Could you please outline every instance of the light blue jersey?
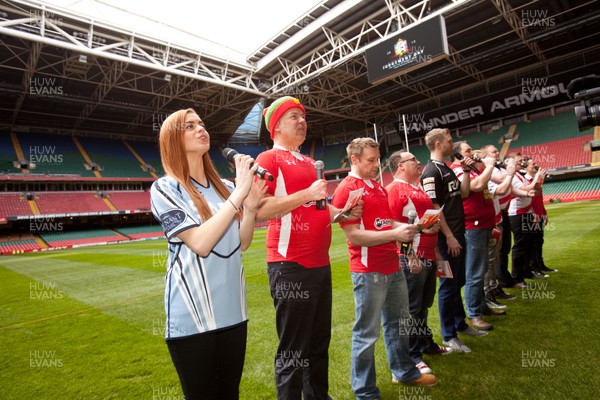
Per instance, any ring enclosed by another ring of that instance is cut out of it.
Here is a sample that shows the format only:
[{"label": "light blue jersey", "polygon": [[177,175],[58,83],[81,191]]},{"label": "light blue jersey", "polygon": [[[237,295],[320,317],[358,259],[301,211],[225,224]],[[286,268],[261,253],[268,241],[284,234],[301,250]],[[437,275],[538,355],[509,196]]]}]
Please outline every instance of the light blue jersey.
[{"label": "light blue jersey", "polygon": [[[247,308],[243,266],[242,268],[239,232],[239,222],[234,220],[207,257],[199,257],[175,235],[185,230],[201,225],[200,216],[191,198],[182,186],[173,178],[166,176],[154,182],[151,189],[151,205],[153,215],[161,224],[168,240],[169,254],[167,264],[165,299],[166,324],[166,339],[174,339],[234,326],[247,320]],[[210,206],[214,213],[223,206],[223,201],[211,185],[206,188],[194,181],[196,187]],[[230,181],[222,180],[232,192],[234,186]]]}]

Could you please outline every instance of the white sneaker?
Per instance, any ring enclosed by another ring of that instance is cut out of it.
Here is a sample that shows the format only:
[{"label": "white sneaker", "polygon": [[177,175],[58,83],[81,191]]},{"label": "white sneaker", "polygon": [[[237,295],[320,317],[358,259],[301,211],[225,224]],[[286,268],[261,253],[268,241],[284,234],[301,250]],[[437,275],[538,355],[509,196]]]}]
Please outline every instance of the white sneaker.
[{"label": "white sneaker", "polygon": [[465,345],[457,338],[453,338],[448,341],[443,341],[443,345],[452,348],[453,350],[467,353],[471,352],[471,349]]},{"label": "white sneaker", "polygon": [[416,366],[422,374],[432,374],[432,370],[431,369],[425,362],[422,361],[418,363],[417,362]]}]

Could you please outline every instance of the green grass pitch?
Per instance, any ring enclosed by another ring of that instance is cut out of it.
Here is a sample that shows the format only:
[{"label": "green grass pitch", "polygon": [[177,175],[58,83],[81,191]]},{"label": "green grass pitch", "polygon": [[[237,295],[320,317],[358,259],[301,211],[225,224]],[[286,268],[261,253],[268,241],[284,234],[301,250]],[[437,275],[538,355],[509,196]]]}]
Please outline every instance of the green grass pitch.
[{"label": "green grass pitch", "polygon": [[[150,241],[0,257],[0,399],[183,399],[179,384],[164,341],[163,281],[166,246],[164,240]],[[508,303],[508,315],[488,318],[496,327],[487,337],[462,339],[474,352],[425,358],[440,380],[440,385],[433,388],[419,388],[393,385],[381,340],[377,344],[377,378],[383,399],[595,399],[600,391],[599,342],[600,301],[597,293],[600,249],[600,201],[549,205],[550,223],[546,231],[544,253],[547,264],[560,271],[528,291],[510,291],[520,296]],[[275,399],[273,367],[276,344],[274,313],[265,271],[264,230],[257,230],[253,245],[244,255],[250,319],[245,367],[240,390],[242,399]],[[330,351],[330,393],[333,399],[353,399],[349,382],[351,330],[354,318],[354,306],[344,233],[335,225],[333,243],[330,251],[333,274],[333,324]],[[430,313],[429,321],[437,341],[441,342],[437,301]]]}]

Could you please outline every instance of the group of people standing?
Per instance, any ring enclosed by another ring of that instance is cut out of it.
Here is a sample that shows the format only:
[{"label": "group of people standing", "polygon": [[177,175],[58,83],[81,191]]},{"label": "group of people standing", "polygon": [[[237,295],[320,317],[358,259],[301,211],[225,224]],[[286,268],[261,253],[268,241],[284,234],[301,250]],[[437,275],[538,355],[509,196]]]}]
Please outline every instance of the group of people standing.
[{"label": "group of people standing", "polygon": [[[264,112],[265,124],[275,145],[255,158],[243,155],[235,157],[236,185],[219,177],[209,157],[210,138],[205,125],[193,109],[177,111],[166,119],[160,131],[160,152],[166,175],[155,182],[151,190],[152,212],[165,231],[169,249],[165,291],[166,341],[186,399],[237,399],[244,361],[248,320],[241,252],[250,246],[255,221],[267,221],[266,258],[270,290],[275,310],[275,323],[279,342],[275,357],[275,381],[278,399],[329,399],[328,375],[331,332],[332,287],[329,251],[332,235],[331,222],[339,222],[347,240],[355,306],[355,321],[352,331],[350,383],[357,399],[380,399],[375,372],[375,345],[382,327],[392,382],[424,386],[435,386],[438,381],[423,359],[423,354],[446,354],[452,351],[471,351],[457,338],[457,333],[476,334],[492,328],[481,317],[486,311],[486,301],[501,298],[502,288],[523,283],[526,266],[515,268],[515,251],[513,247],[513,275],[491,274],[491,254],[502,260],[491,248],[492,229],[503,224],[497,220],[497,214],[472,217],[470,210],[483,206],[496,210],[488,185],[493,179],[496,159],[492,155],[483,158],[484,168],[479,173],[466,148],[461,161],[450,169],[443,161],[455,151],[450,134],[446,129],[434,129],[425,137],[432,158],[421,174],[418,159],[407,151],[394,152],[388,161],[395,180],[385,188],[375,179],[380,168],[379,144],[370,138],[355,138],[347,147],[351,172],[338,186],[329,205],[319,206],[328,195],[325,179],[316,179],[314,160],[298,151],[307,134],[306,111],[298,99],[288,96],[275,100]],[[443,346],[436,344],[426,322],[435,295],[437,261],[448,260],[454,278],[440,278],[439,301]],[[494,192],[504,194],[512,188],[528,195],[535,193],[528,185],[516,189],[512,163],[496,179]],[[427,228],[417,224],[427,209],[442,209],[440,220]],[[253,175],[259,164],[273,176],[272,181],[258,179]],[[528,249],[517,249],[517,262],[532,256]],[[343,213],[348,200],[360,192],[360,201]],[[464,285],[469,324],[462,304],[461,289]],[[515,246],[525,240],[515,233]],[[527,218],[517,211],[514,220]],[[535,174],[536,183],[541,179],[542,171]],[[416,221],[408,220],[416,212]]]}]

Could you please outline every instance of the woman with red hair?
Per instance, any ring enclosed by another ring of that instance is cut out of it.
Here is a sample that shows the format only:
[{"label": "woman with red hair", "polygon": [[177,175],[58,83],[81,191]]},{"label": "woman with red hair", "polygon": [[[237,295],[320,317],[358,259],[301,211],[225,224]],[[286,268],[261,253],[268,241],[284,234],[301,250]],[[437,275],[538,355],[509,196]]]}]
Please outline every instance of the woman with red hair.
[{"label": "woman with red hair", "polygon": [[193,109],[174,112],[163,123],[159,136],[161,158],[166,175],[153,183],[151,190],[151,203],[153,215],[161,223],[168,241],[169,255],[167,265],[165,300],[166,323],[165,328],[166,341],[186,399],[237,399],[245,355],[247,328],[247,309],[241,252],[248,248],[253,237],[256,209],[265,191],[264,181],[255,181],[253,174],[258,166],[250,156],[242,155],[235,158],[236,184],[220,178],[209,157],[210,137],[203,122]]}]

